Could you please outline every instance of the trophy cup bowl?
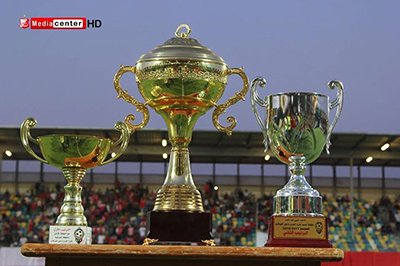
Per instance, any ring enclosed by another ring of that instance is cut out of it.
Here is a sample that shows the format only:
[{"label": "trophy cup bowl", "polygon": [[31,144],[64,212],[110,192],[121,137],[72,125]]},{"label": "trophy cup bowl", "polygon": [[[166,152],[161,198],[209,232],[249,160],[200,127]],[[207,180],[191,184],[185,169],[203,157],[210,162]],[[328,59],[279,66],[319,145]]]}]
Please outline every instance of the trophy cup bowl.
[{"label": "trophy cup bowl", "polygon": [[[172,146],[166,180],[157,194],[153,211],[149,212],[148,231],[144,244],[159,242],[197,243],[212,244],[211,229],[211,214],[204,211],[202,198],[194,183],[191,172],[188,147],[191,140],[193,128],[198,119],[215,106],[212,117],[214,126],[219,130],[225,132],[230,135],[236,124],[235,118],[230,116],[226,119],[229,125],[223,126],[218,122],[219,115],[225,112],[227,108],[243,99],[248,90],[248,78],[241,68],[229,68],[221,57],[217,56],[208,48],[202,45],[196,40],[189,37],[191,30],[187,24],[181,24],[175,32],[176,37],[169,39],[162,45],[156,47],[148,53],[141,56],[134,66],[121,66],[114,78],[114,85],[119,97],[136,106],[137,111],[143,113],[143,121],[138,124],[131,124],[135,117],[132,113],[126,117],[125,121],[132,131],[145,127],[149,118],[148,105],[162,116],[167,126],[170,142]],[[122,75],[127,72],[136,73],[136,80],[140,94],[145,99],[145,103],[140,103],[125,90],[121,89],[120,82]],[[238,74],[243,80],[243,89],[221,105],[216,103],[224,93],[228,78],[231,74]],[[180,30],[187,29],[186,33]]]},{"label": "trophy cup bowl", "polygon": [[[254,113],[264,135],[265,152],[270,147],[275,157],[282,162],[289,165],[291,176],[286,185],[275,194],[273,207],[274,213],[270,222],[269,235],[267,246],[298,246],[331,247],[328,240],[326,220],[322,213],[322,198],[317,190],[313,189],[304,176],[305,170],[305,165],[312,163],[319,157],[325,146],[329,155],[330,136],[341,113],[343,98],[343,84],[339,81],[331,81],[327,84],[330,89],[337,89],[337,97],[333,102],[329,102],[329,97],[323,94],[298,92],[288,93],[281,93],[270,95],[264,100],[259,97],[256,90],[257,86],[265,87],[266,81],[262,78],[256,78],[251,85],[251,100]],[[257,111],[257,104],[266,109],[266,118],[264,123]],[[329,110],[337,107],[336,115],[331,125],[329,125]]]},{"label": "trophy cup bowl", "polygon": [[[60,210],[60,214],[57,219],[55,225],[50,227],[50,243],[61,244],[91,244],[91,230],[84,215],[84,209],[82,205],[81,193],[82,187],[79,185],[87,170],[93,168],[107,164],[119,158],[127,148],[130,137],[130,132],[126,124],[119,122],[115,125],[115,129],[121,132],[120,138],[115,142],[108,138],[93,136],[72,134],[46,135],[33,138],[30,133],[30,129],[37,124],[36,120],[32,118],[28,118],[22,123],[20,132],[22,144],[30,155],[41,162],[52,166],[61,169],[63,174],[67,181],[67,185],[64,187],[65,193],[65,197]],[[106,160],[110,148],[121,145],[119,150],[114,157]],[[36,154],[30,146],[30,142],[39,146],[43,158]]]}]

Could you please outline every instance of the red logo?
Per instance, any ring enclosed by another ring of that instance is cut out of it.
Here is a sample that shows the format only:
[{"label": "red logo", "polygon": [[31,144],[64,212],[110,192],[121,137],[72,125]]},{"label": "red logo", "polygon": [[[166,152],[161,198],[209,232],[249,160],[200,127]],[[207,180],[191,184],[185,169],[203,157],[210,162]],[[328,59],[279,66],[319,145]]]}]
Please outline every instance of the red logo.
[{"label": "red logo", "polygon": [[26,18],[24,14],[23,18],[20,18],[20,28],[25,29],[29,27],[29,18]]}]

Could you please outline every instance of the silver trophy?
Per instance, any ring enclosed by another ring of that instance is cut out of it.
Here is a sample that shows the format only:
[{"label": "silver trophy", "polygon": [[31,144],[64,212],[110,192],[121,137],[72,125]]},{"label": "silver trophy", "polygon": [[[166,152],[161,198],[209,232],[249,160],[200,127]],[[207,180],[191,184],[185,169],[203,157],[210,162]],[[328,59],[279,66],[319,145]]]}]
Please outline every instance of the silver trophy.
[{"label": "silver trophy", "polygon": [[[305,165],[312,163],[319,157],[324,147],[329,155],[330,137],[342,110],[343,96],[343,84],[339,81],[330,81],[327,86],[331,89],[337,89],[337,97],[333,102],[329,102],[329,97],[324,94],[299,92],[271,94],[263,100],[257,95],[257,86],[264,87],[266,83],[265,78],[259,77],[251,82],[251,102],[253,111],[264,136],[265,152],[270,147],[274,155],[282,162],[289,165],[291,176],[286,185],[278,191],[274,199],[274,216],[323,217],[322,210],[322,198],[317,190],[313,189],[306,179],[304,175],[306,169]],[[265,108],[266,114],[265,123],[258,113],[257,105]],[[337,107],[336,114],[331,125],[329,125],[329,110]]]}]

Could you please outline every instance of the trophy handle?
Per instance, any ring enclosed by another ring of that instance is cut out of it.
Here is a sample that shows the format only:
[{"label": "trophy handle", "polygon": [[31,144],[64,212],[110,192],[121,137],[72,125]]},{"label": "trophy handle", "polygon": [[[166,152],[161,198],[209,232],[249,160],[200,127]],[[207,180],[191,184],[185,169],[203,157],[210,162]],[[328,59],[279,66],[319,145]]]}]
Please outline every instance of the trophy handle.
[{"label": "trophy handle", "polygon": [[127,90],[123,90],[120,85],[120,80],[123,74],[127,72],[131,72],[135,74],[136,72],[136,67],[120,65],[120,68],[114,77],[114,87],[118,94],[118,99],[122,97],[126,101],[131,104],[135,106],[137,111],[142,113],[143,119],[141,123],[137,124],[133,124],[130,122],[135,120],[135,116],[133,114],[129,114],[125,119],[125,124],[129,127],[131,134],[136,130],[143,128],[146,126],[149,120],[149,111],[145,104],[139,102],[132,96],[128,94]]},{"label": "trophy handle", "polygon": [[268,119],[269,113],[268,104],[269,106],[268,101],[265,101],[261,98],[259,96],[257,92],[257,86],[263,87],[266,85],[266,81],[264,78],[260,77],[256,77],[251,83],[250,94],[251,95],[250,99],[252,107],[253,112],[260,127],[262,131],[264,139],[263,141],[265,148],[264,152],[267,152],[269,144],[268,142],[267,129],[267,124],[264,125],[260,116],[257,108],[257,104],[262,107],[266,107],[267,117],[267,121]]},{"label": "trophy handle", "polygon": [[121,144],[119,151],[117,152],[115,156],[106,161],[101,162],[99,165],[100,166],[110,163],[117,159],[124,153],[128,146],[130,138],[131,131],[128,127],[128,125],[122,122],[118,122],[114,125],[116,130],[121,132],[121,134],[118,140],[114,142],[114,140],[111,144],[111,147],[114,147],[120,144]]},{"label": "trophy handle", "polygon": [[236,92],[234,96],[230,98],[225,102],[216,106],[215,110],[213,112],[212,119],[213,123],[217,130],[225,132],[228,136],[232,136],[232,131],[235,127],[237,123],[235,118],[232,116],[227,117],[226,121],[231,124],[225,127],[220,124],[218,119],[221,114],[226,112],[226,109],[230,106],[236,104],[240,100],[245,101],[244,96],[247,92],[249,88],[249,81],[247,76],[241,68],[232,68],[227,70],[227,75],[237,74],[242,78],[243,82],[243,87],[240,92]]},{"label": "trophy handle", "polygon": [[35,144],[39,146],[39,142],[38,139],[33,138],[30,133],[30,129],[36,125],[37,121],[33,118],[27,118],[22,124],[20,128],[20,138],[24,148],[31,156],[43,163],[48,164],[47,160],[42,158],[36,154],[30,146],[30,141]]},{"label": "trophy handle", "polygon": [[328,83],[328,87],[333,90],[333,89],[337,89],[337,95],[335,100],[334,101],[329,103],[329,109],[333,109],[333,108],[337,107],[335,117],[329,128],[326,143],[326,150],[327,154],[330,154],[329,149],[329,148],[331,144],[330,140],[331,134],[337,122],[342,110],[342,106],[344,94],[344,88],[343,83],[337,80],[333,80],[329,82]]}]

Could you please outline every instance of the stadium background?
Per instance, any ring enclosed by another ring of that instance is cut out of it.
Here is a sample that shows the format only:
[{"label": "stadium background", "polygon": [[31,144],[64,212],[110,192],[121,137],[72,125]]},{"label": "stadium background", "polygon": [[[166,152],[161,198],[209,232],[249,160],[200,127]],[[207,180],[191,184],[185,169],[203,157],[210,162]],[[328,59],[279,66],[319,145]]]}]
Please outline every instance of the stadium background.
[{"label": "stadium background", "polygon": [[[282,91],[316,91],[333,96],[324,85],[328,80],[338,78],[346,85],[344,109],[335,132],[331,156],[323,155],[312,167],[308,167],[307,177],[325,197],[325,210],[330,222],[330,238],[334,245],[348,251],[378,251],[389,261],[391,252],[399,251],[399,138],[397,77],[400,66],[400,35],[396,34],[400,19],[397,13],[400,4],[394,0],[385,2],[343,1],[327,2],[221,1],[210,3],[206,1],[121,1],[113,4],[103,1],[74,1],[49,3],[45,1],[0,1],[0,29],[3,36],[0,46],[0,114],[0,148],[2,156],[1,187],[1,245],[18,246],[25,241],[35,242],[46,241],[47,226],[53,221],[62,197],[63,177],[53,169],[31,160],[19,145],[18,126],[26,117],[34,116],[43,127],[34,134],[53,133],[63,127],[75,133],[88,131],[113,138],[116,134],[109,129],[114,123],[133,111],[132,107],[116,99],[112,78],[120,64],[133,64],[140,56],[171,37],[178,24],[187,23],[193,28],[192,36],[224,58],[231,68],[244,65],[249,78],[264,75],[268,82],[265,95]],[[272,157],[265,162],[260,135],[247,96],[246,102],[241,102],[228,111],[238,118],[238,127],[231,139],[214,131],[210,112],[201,118],[196,126],[191,150],[195,182],[202,191],[207,208],[214,213],[214,233],[220,244],[251,245],[262,243],[265,219],[270,213],[271,197],[287,180],[287,169]],[[137,132],[132,136],[130,152],[122,157],[118,163],[89,172],[85,178],[85,205],[88,217],[95,229],[95,242],[112,243],[140,243],[144,212],[151,208],[153,194],[162,183],[166,164],[161,155],[169,149],[160,145],[166,136],[164,121],[151,111],[149,131]],[[27,17],[62,17],[77,16],[102,20],[102,28],[82,31],[43,31],[23,30],[18,27],[19,20],[25,13]],[[222,100],[228,99],[240,85],[239,79],[231,79]],[[133,76],[124,78],[122,85],[139,98]],[[8,250],[0,249],[0,259],[3,266],[9,261],[5,256],[18,256]],[[351,223],[351,182],[354,188],[354,215]],[[387,142],[391,147],[384,152],[379,149]],[[104,218],[105,210],[116,215]],[[368,156],[374,157],[370,164],[365,161]],[[8,150],[13,153],[9,158],[4,152]],[[154,137],[144,137],[154,131]],[[349,166],[352,162],[353,180]]]},{"label": "stadium background", "polygon": [[[308,178],[314,187],[320,191],[324,199],[324,214],[328,217],[329,229],[329,238],[333,245],[348,252],[353,250],[352,256],[358,256],[360,252],[384,252],[396,254],[400,249],[399,234],[400,230],[399,165],[400,135],[335,133],[332,138],[335,143],[330,156],[324,155],[308,168]],[[258,132],[236,132],[231,138],[214,131],[199,131],[194,134],[192,146],[192,168],[195,181],[203,196],[205,209],[213,213],[213,234],[218,245],[241,246],[263,246],[266,240],[267,220],[272,213],[272,198],[277,189],[281,188],[288,179],[287,168],[277,162],[275,158],[265,158],[262,147],[262,134]],[[83,185],[83,202],[89,223],[93,228],[93,241],[97,244],[140,244],[145,237],[146,227],[146,212],[152,209],[156,192],[164,180],[168,162],[162,155],[170,147],[161,145],[168,132],[157,130],[143,130],[133,134],[127,151],[118,161],[103,169],[95,169],[88,172]],[[0,236],[1,245],[17,247],[27,242],[44,243],[48,241],[48,226],[55,222],[63,196],[62,186],[65,182],[62,174],[47,166],[30,159],[19,142],[18,128],[0,128],[1,149],[3,154],[0,201],[2,214]],[[41,135],[47,132],[60,133],[74,132],[81,134],[101,135],[116,138],[116,133],[109,129],[49,128],[48,127],[33,129],[33,135]],[[384,151],[380,150],[382,145],[389,142],[391,147]],[[374,155],[373,161],[366,163],[366,155]],[[237,152],[227,155],[233,148]],[[355,198],[351,202],[351,192]]]}]

